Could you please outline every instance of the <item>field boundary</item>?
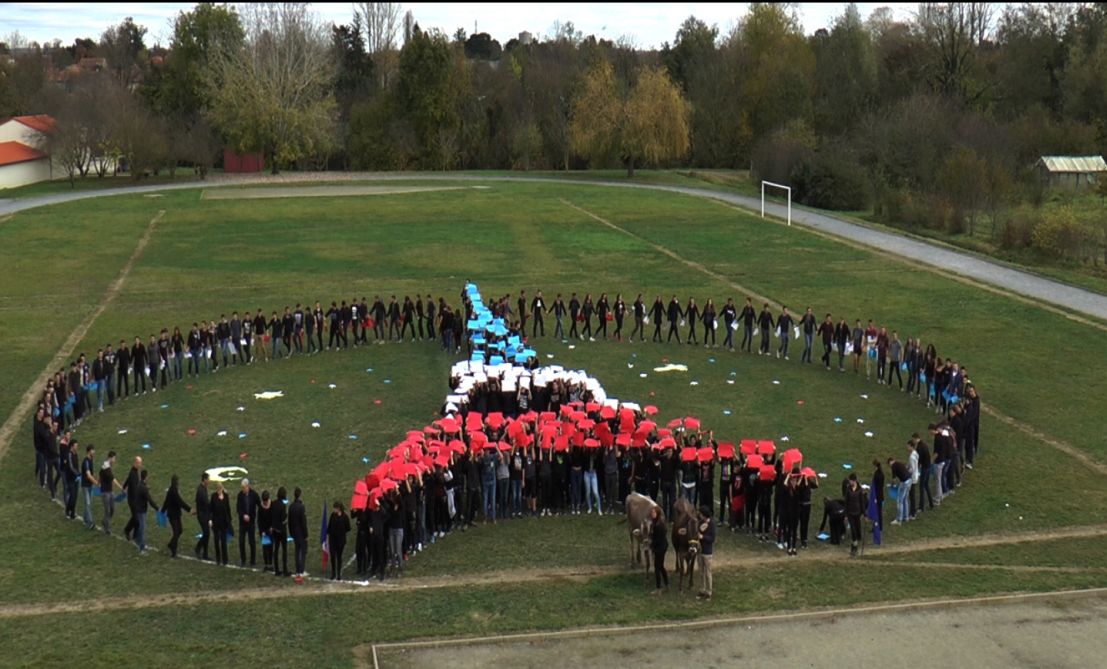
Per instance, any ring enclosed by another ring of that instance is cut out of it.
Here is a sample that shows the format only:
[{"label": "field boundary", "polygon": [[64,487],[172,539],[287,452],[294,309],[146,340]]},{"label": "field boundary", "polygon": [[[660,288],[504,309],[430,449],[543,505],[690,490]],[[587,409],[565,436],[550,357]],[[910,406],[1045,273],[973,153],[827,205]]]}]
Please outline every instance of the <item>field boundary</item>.
[{"label": "field boundary", "polygon": [[[570,208],[616,231],[649,245],[657,251],[672,259],[759,300],[779,307],[780,303],[749,290],[701,264],[689,260],[668,248],[634,233],[561,197],[561,202]],[[1107,475],[1107,465],[1068,443],[1053,438],[1003,413],[990,404],[981,404],[985,413],[1002,422],[1081,462],[1102,474]],[[824,235],[834,240],[838,240],[834,235],[809,228],[801,223],[800,226],[818,235]],[[1078,317],[1070,316],[1075,320],[1106,330],[1107,328]],[[1060,309],[1047,305],[1040,305],[1042,308],[1064,314]],[[1031,299],[1016,295],[1010,295],[1013,297],[1033,303]],[[841,240],[848,245],[854,245],[851,240]],[[987,289],[992,289],[986,286],[978,286]],[[721,203],[729,207],[735,206]]]},{"label": "field boundary", "polygon": [[[559,639],[646,632],[663,630],[712,628],[727,625],[742,625],[824,619],[829,618],[949,607],[1004,604],[1059,599],[1107,597],[1107,588],[1090,588],[1047,592],[1013,593],[962,598],[948,598],[781,612],[696,620],[623,625],[589,626],[570,629],[458,638],[376,643],[371,645],[371,664],[360,665],[380,669],[378,651],[504,643],[531,640]],[[355,660],[365,655],[364,650],[357,647],[353,649]]]},{"label": "field boundary", "polygon": [[69,335],[57,353],[24,394],[19,402],[0,429],[0,462],[5,457],[16,432],[25,421],[35,404],[39,389],[44,387],[51,373],[64,363],[98,318],[114,300],[120,292],[125,281],[151,239],[157,224],[165,214],[165,210],[159,210],[149,223],[131,255],[116,277],[108,286],[103,296],[93,309]]}]

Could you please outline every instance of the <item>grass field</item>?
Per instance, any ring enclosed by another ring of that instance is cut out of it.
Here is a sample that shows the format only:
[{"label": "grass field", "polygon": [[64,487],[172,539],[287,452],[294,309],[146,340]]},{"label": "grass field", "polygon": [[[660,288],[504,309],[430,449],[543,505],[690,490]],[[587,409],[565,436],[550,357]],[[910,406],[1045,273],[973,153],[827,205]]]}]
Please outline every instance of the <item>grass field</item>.
[{"label": "grass field", "polygon": [[[1105,507],[1100,495],[1107,450],[1101,436],[1107,345],[1105,331],[941,276],[912,264],[758,219],[714,202],[676,195],[589,186],[490,182],[488,189],[325,199],[200,200],[200,190],[166,191],[162,197],[122,196],[29,210],[0,224],[0,260],[8,270],[0,292],[0,363],[5,375],[0,414],[6,417],[73,330],[93,311],[155,217],[164,211],[121,289],[78,344],[78,351],[237,310],[270,311],[298,302],[421,293],[456,297],[466,277],[480,283],[484,294],[606,292],[717,299],[755,294],[795,307],[877,321],[937,343],[939,352],[966,363],[987,404],[1009,421],[984,417],[980,465],[938,513],[888,533],[889,547],[920,546],[918,553],[870,554],[858,563],[821,544],[794,562],[736,535],[722,538],[717,600],[706,606],[679,599],[647,600],[641,575],[625,572],[625,530],[608,517],[523,520],[451,536],[411,561],[407,583],[435,584],[431,589],[375,588],[294,595],[296,587],[272,577],[136,553],[133,547],[79,529],[33,487],[29,429],[20,429],[0,467],[0,541],[9,555],[0,571],[0,590],[11,605],[78,608],[74,614],[52,609],[5,620],[0,637],[15,665],[52,666],[86,648],[86,630],[102,630],[89,661],[95,667],[139,656],[153,667],[208,660],[350,665],[358,644],[418,637],[542,629],[899,599],[1105,585],[1102,571],[1033,571],[943,567],[940,575],[923,563],[1092,565],[1099,537],[1055,542],[1042,556],[1032,551],[1043,542],[940,550],[945,539],[1035,532],[1101,523]],[[180,473],[187,496],[202,468],[238,462],[241,452],[258,487],[302,486],[315,539],[322,499],[347,499],[351,482],[406,432],[432,419],[444,396],[450,357],[426,342],[369,347],[225,371],[126,402],[80,427],[78,439],[146,459],[158,501],[171,473]],[[934,416],[901,394],[858,377],[798,364],[800,341],[789,362],[687,346],[604,342],[567,344],[549,337],[535,342],[542,361],[590,371],[616,397],[658,403],[665,418],[691,412],[726,439],[787,436],[836,489],[848,461],[866,478],[869,459],[904,454],[904,441]],[[236,640],[247,618],[264,629],[289,629],[263,644],[239,647]],[[1083,464],[1018,428],[1032,429],[1085,454],[1095,466]],[[186,600],[134,611],[115,598],[158,601],[179,594]],[[684,375],[654,373],[663,358],[690,366]],[[378,612],[371,625],[349,613],[367,602]],[[264,389],[284,390],[287,397],[263,403],[252,396]],[[44,646],[30,632],[60,629]],[[168,535],[156,527],[150,544],[162,546]],[[314,539],[308,565],[319,565]]]}]

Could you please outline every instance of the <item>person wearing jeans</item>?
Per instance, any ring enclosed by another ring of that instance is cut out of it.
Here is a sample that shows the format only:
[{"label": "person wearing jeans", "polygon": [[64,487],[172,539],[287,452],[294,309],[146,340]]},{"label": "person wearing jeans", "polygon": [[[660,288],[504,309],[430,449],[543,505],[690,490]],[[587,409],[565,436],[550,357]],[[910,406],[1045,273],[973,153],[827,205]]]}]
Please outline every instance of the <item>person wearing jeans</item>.
[{"label": "person wearing jeans", "polygon": [[482,497],[484,505],[485,522],[495,522],[496,516],[496,471],[498,456],[494,448],[487,448],[482,459]]},{"label": "person wearing jeans", "polygon": [[570,483],[570,507],[571,511],[574,515],[580,512],[583,483],[583,455],[580,448],[575,448],[571,456]]},{"label": "person wearing jeans", "polygon": [[592,513],[592,502],[594,497],[596,512],[600,515],[602,515],[601,499],[599,493],[597,473],[594,466],[595,460],[594,456],[589,458],[590,465],[588,469],[584,471],[583,475],[584,489],[584,502],[587,507],[588,513]]},{"label": "person wearing jeans", "polygon": [[83,520],[87,529],[95,529],[94,519],[92,514],[93,494],[93,488],[97,483],[94,467],[94,446],[90,444],[86,449],[86,456],[81,465],[81,487],[84,500]]}]

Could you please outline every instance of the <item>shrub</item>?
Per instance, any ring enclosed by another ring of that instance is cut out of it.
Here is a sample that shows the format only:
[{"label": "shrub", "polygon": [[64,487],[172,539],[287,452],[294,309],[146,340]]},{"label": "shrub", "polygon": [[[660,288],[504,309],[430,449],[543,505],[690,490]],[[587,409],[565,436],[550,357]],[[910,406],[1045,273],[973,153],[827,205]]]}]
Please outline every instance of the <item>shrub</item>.
[{"label": "shrub", "polygon": [[866,176],[862,168],[849,157],[830,151],[824,150],[800,160],[791,173],[790,179],[798,201],[808,205],[831,210],[863,210],[868,204]]}]

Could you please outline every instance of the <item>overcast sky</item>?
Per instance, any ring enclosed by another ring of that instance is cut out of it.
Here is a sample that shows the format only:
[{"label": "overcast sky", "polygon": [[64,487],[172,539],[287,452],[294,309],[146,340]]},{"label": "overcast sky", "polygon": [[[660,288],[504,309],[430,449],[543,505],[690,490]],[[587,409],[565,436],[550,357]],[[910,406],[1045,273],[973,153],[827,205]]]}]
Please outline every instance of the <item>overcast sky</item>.
[{"label": "overcast sky", "polygon": [[[545,3],[525,4],[467,3],[403,3],[403,10],[411,10],[423,29],[438,28],[451,35],[461,26],[470,34],[476,29],[504,43],[524,30],[540,37],[548,34],[555,21],[571,21],[585,34],[610,39],[629,36],[639,48],[656,48],[666,41],[672,42],[679,24],[690,15],[715,24],[724,35],[747,10],[749,3]],[[172,19],[179,11],[191,8],[195,3],[0,3],[0,40],[6,40],[10,33],[17,30],[28,41],[48,42],[56,38],[69,45],[77,37],[98,38],[105,28],[129,16],[148,29],[147,46],[169,43]],[[807,34],[829,25],[833,18],[842,12],[845,3],[800,3],[800,16]],[[313,3],[313,7],[327,22],[348,23],[353,12],[351,3]],[[856,3],[865,18],[875,7],[891,6],[897,18],[909,18],[917,3]]]}]

